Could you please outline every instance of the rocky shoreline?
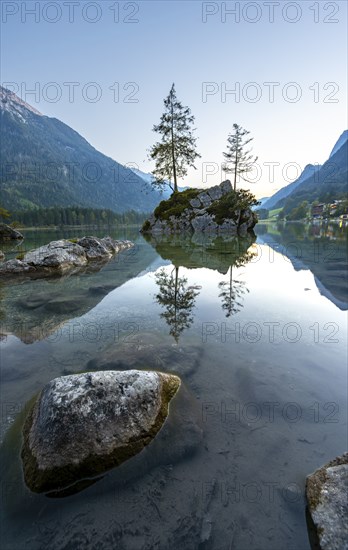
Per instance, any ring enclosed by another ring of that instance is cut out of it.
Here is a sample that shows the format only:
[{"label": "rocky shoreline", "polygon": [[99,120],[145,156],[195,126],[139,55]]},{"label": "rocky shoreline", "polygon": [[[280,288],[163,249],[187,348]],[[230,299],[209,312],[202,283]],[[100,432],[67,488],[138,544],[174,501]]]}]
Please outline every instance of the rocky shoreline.
[{"label": "rocky shoreline", "polygon": [[6,224],[2,223],[0,223],[0,241],[21,240],[24,238],[22,234],[18,231],[14,229],[10,226]]},{"label": "rocky shoreline", "polygon": [[22,257],[6,261],[0,265],[0,277],[6,277],[16,275],[28,275],[34,277],[42,277],[56,275],[61,275],[71,271],[78,271],[86,267],[89,263],[96,262],[106,262],[116,254],[133,247],[134,243],[126,240],[122,241],[114,240],[110,237],[99,238],[92,236],[84,237],[76,241],[72,240],[64,240],[53,241],[48,244],[26,253]]}]

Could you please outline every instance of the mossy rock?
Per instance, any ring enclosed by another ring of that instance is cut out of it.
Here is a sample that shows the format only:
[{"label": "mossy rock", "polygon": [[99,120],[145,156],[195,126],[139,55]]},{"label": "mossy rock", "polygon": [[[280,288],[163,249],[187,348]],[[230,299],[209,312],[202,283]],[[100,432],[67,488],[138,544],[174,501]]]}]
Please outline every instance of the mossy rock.
[{"label": "mossy rock", "polygon": [[207,208],[207,213],[213,215],[217,224],[222,225],[226,219],[231,219],[237,223],[239,216],[240,218],[239,222],[242,223],[246,220],[243,215],[246,210],[258,204],[258,202],[254,195],[248,191],[244,190],[238,190],[236,191],[232,191],[224,195]]},{"label": "mossy rock", "polygon": [[23,429],[24,443],[22,449],[22,457],[25,481],[28,487],[34,492],[58,492],[87,478],[94,478],[134,456],[150,443],[162,426],[168,414],[168,405],[180,386],[180,378],[174,375],[147,371],[130,370],[125,372],[113,371],[105,371],[73,375],[57,378],[45,386],[28,415]]},{"label": "mossy rock", "polygon": [[172,216],[179,218],[186,209],[191,208],[190,203],[191,200],[197,197],[198,194],[202,192],[202,190],[192,188],[181,192],[174,192],[168,200],[162,201],[160,203],[155,210],[154,213],[156,219],[164,220],[168,220]]}]

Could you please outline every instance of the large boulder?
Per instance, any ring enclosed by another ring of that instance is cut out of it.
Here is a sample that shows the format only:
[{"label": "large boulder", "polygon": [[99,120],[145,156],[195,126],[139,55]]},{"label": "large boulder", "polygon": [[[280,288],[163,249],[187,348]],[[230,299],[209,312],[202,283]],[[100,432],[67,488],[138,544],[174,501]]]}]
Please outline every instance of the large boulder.
[{"label": "large boulder", "polygon": [[85,478],[94,477],[121,463],[140,452],[155,436],[161,427],[168,413],[168,405],[180,386],[180,379],[175,375],[153,372],[132,370],[124,372],[114,371],[104,371],[65,376],[53,380],[45,386],[27,417],[23,430],[24,439],[22,454],[25,481],[30,489],[35,492],[58,491]]},{"label": "large boulder", "polygon": [[0,241],[15,240],[20,240],[24,238],[22,234],[18,231],[3,223],[0,223]]},{"label": "large boulder", "polygon": [[95,237],[85,237],[76,242],[64,240],[53,241],[47,245],[42,246],[25,254],[21,259],[10,260],[3,263],[0,267],[0,275],[25,274],[31,274],[41,276],[58,274],[62,274],[73,269],[78,270],[86,266],[89,261],[107,261],[116,253],[134,246],[130,241],[115,241],[108,236],[102,239]]},{"label": "large boulder", "polygon": [[236,203],[232,188],[231,182],[227,180],[220,184],[204,190],[189,189],[171,196],[167,201],[163,201],[147,221],[143,224],[142,232],[154,235],[161,235],[198,233],[222,235],[226,234],[233,235],[245,235],[252,230],[257,222],[257,216],[252,212],[251,208],[245,207],[241,210],[234,209],[230,206]]},{"label": "large boulder", "polygon": [[68,240],[57,240],[25,254],[22,261],[24,264],[28,264],[33,267],[47,270],[54,269],[58,269],[63,272],[70,267],[82,267],[86,265],[87,261],[87,256],[85,250],[79,245]]},{"label": "large boulder", "polygon": [[86,256],[88,260],[101,260],[105,258],[110,257],[116,253],[119,252],[125,248],[124,244],[128,241],[114,241],[111,237],[99,238],[91,236],[87,237],[84,237],[78,241],[78,245],[84,248]]},{"label": "large boulder", "polygon": [[348,550],[348,525],[347,521],[348,515],[348,452],[333,460],[307,477],[306,484],[306,493],[309,511],[317,533],[321,550]]}]

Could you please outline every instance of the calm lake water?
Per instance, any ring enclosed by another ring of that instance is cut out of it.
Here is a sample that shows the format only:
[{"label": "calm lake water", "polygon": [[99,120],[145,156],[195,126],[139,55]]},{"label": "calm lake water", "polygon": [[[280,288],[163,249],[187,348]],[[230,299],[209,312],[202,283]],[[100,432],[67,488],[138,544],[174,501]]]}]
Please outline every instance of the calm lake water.
[{"label": "calm lake water", "polygon": [[[2,549],[15,550],[29,549],[206,550],[310,550],[304,493],[306,475],[347,449],[347,229],[334,225],[257,225],[257,239],[211,239],[202,237],[146,240],[134,229],[108,231],[113,237],[135,240],[135,249],[124,252],[101,269],[58,279],[11,281],[0,285],[1,345],[1,446]],[[123,370],[134,368],[152,369],[179,374],[184,384],[172,402],[169,418],[155,440],[142,452],[84,490],[59,499],[31,493],[24,485],[20,459],[21,429],[28,401],[51,379],[66,374],[113,368]],[[26,232],[24,243],[5,246],[7,258],[56,238],[78,236],[78,231]],[[86,229],[83,234],[107,234]]]}]

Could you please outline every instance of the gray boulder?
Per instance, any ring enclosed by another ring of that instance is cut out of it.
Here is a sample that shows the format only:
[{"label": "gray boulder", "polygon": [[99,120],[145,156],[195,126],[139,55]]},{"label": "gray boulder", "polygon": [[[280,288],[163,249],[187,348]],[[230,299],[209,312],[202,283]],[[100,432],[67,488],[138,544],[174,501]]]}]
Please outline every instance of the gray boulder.
[{"label": "gray boulder", "polygon": [[238,226],[237,222],[231,219],[225,219],[223,223],[219,226],[218,231],[218,232],[222,234],[237,235],[242,236],[246,236],[247,234],[248,229],[247,227],[245,232],[244,228],[240,226],[238,228]]},{"label": "gray boulder", "polygon": [[25,274],[31,274],[41,276],[58,274],[62,274],[71,270],[78,270],[85,267],[91,261],[107,261],[116,253],[134,246],[130,241],[115,241],[109,237],[101,239],[94,237],[84,237],[76,243],[68,240],[63,240],[53,241],[47,245],[38,248],[25,254],[23,259],[10,260],[3,263],[0,267],[0,275]]},{"label": "gray boulder", "polygon": [[58,269],[63,272],[70,267],[84,267],[87,263],[87,256],[84,248],[77,244],[66,240],[57,240],[25,254],[22,260],[24,264],[28,264],[34,267],[39,267],[45,269]]},{"label": "gray boulder", "polygon": [[231,180],[226,180],[222,182],[219,187],[220,187],[223,195],[230,193],[232,190],[232,185],[230,181]]},{"label": "gray boulder", "polygon": [[212,199],[207,192],[203,192],[198,195],[198,198],[203,208],[206,208],[210,206],[213,201],[212,200]]},{"label": "gray boulder", "polygon": [[168,405],[180,386],[180,379],[175,375],[153,372],[131,370],[126,372],[108,371],[87,373],[56,378],[45,386],[28,415],[23,429],[24,441],[22,451],[22,457],[25,481],[30,489],[35,492],[59,491],[76,482],[102,474],[109,469],[118,465],[140,452],[155,436],[161,427],[168,413]]},{"label": "gray boulder", "polygon": [[18,231],[3,223],[0,223],[0,241],[15,240],[20,240],[24,238],[22,234]]},{"label": "gray boulder", "polygon": [[317,532],[321,550],[348,550],[348,525],[347,521],[348,513],[348,452],[333,460],[307,477],[306,484],[306,493],[309,511]]},{"label": "gray boulder", "polygon": [[222,187],[219,185],[214,186],[208,189],[207,192],[210,197],[213,201],[220,199],[223,196],[225,187],[225,183],[222,183],[223,187]]},{"label": "gray boulder", "polygon": [[193,228],[195,232],[204,232],[212,230],[216,227],[213,216],[210,215],[206,213],[202,214],[204,215],[200,215],[193,218],[191,222]]},{"label": "gray boulder", "polygon": [[201,205],[201,203],[199,199],[197,198],[190,200],[190,204],[193,209],[200,209]]}]

